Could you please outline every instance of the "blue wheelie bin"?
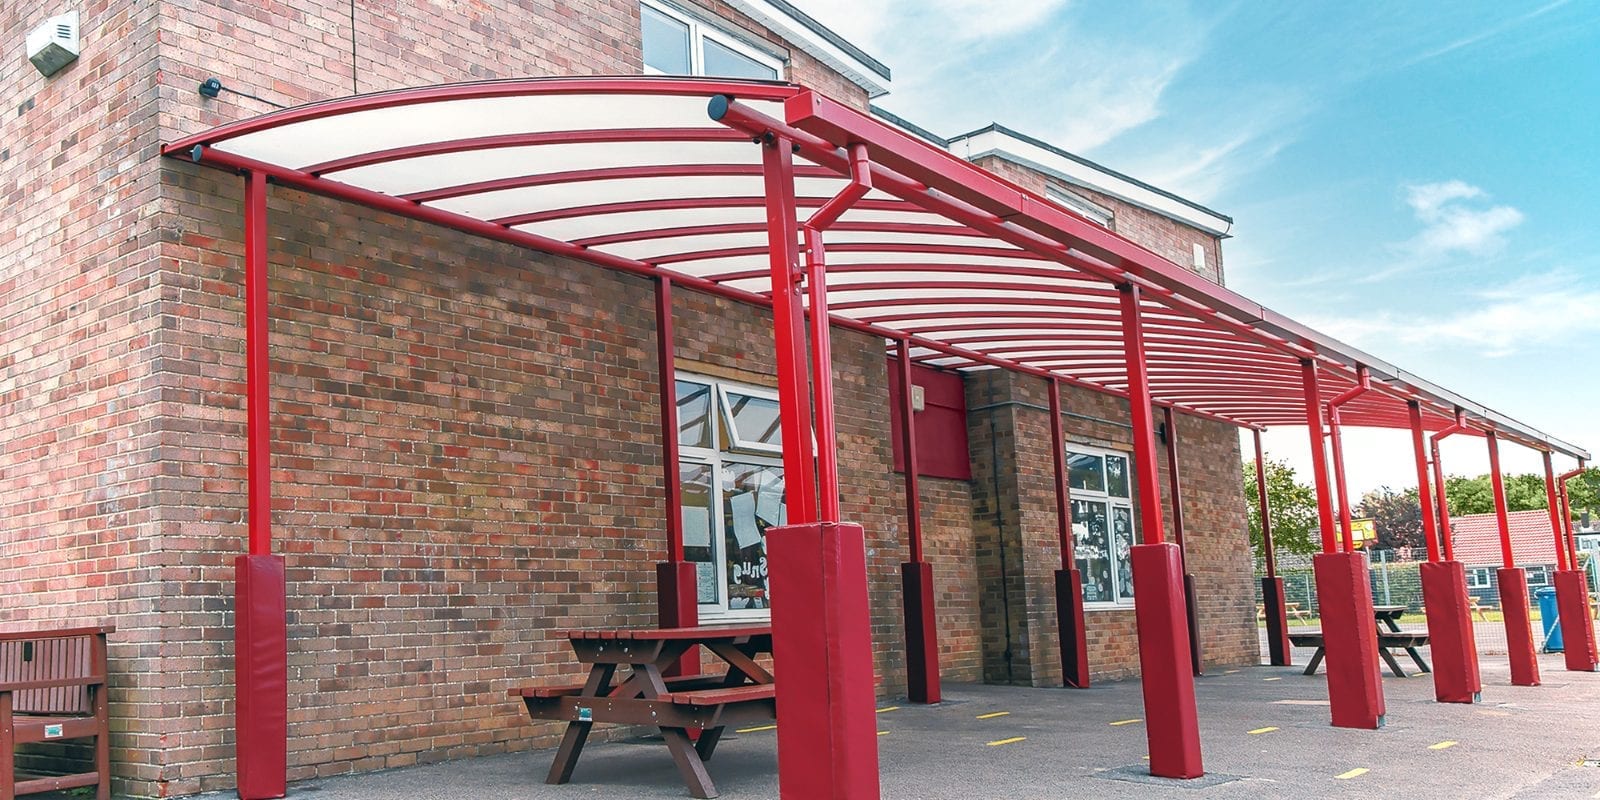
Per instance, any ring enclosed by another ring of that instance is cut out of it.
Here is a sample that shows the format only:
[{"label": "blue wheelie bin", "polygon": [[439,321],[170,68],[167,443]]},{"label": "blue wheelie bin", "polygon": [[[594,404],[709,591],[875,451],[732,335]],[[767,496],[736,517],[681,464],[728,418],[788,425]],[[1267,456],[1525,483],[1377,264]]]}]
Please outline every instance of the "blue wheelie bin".
[{"label": "blue wheelie bin", "polygon": [[1562,634],[1559,624],[1559,613],[1556,590],[1552,587],[1545,586],[1538,589],[1535,593],[1540,613],[1544,634],[1544,652],[1563,652],[1563,641]]}]

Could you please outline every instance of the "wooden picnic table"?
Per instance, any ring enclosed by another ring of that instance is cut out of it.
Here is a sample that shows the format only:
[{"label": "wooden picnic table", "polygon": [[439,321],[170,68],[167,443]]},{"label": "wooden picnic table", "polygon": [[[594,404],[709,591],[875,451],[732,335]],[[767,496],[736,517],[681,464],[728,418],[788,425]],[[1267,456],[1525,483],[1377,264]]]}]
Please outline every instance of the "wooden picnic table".
[{"label": "wooden picnic table", "polygon": [[[1377,636],[1379,655],[1397,677],[1409,677],[1396,659],[1390,648],[1401,648],[1408,654],[1422,673],[1430,673],[1431,669],[1416,649],[1429,643],[1428,633],[1421,631],[1403,631],[1397,622],[1407,610],[1407,606],[1374,606],[1375,631]],[[1292,644],[1303,647],[1317,647],[1304,673],[1314,676],[1325,655],[1325,642],[1321,630],[1306,630],[1288,633]]]},{"label": "wooden picnic table", "polygon": [[[568,783],[593,723],[643,724],[657,726],[692,796],[709,799],[718,795],[705,767],[727,725],[776,719],[773,674],[756,659],[772,650],[770,625],[736,625],[683,628],[601,629],[557,631],[556,635],[569,640],[579,661],[590,666],[584,684],[511,689],[510,694],[522,698],[532,719],[561,720],[569,723],[546,780],[548,784]],[[664,677],[663,672],[697,644],[727,665],[722,673]],[[629,667],[626,679],[614,684],[619,667]]]}]

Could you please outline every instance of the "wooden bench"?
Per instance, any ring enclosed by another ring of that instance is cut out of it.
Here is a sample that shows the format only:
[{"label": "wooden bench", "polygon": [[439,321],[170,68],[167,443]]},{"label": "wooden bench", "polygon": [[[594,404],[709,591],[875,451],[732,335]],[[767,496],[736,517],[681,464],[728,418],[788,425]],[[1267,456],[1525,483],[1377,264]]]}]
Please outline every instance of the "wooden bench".
[{"label": "wooden bench", "polygon": [[[1397,677],[1409,677],[1388,648],[1402,648],[1409,654],[1423,674],[1432,671],[1415,648],[1429,644],[1429,635],[1425,632],[1377,630],[1379,654]],[[1295,647],[1316,647],[1313,657],[1304,671],[1304,675],[1314,675],[1325,655],[1325,643],[1322,631],[1318,630],[1291,631],[1287,636]]]},{"label": "wooden bench", "polygon": [[[0,633],[0,800],[14,800],[16,796],[94,786],[97,800],[110,800],[109,729],[106,689],[106,635],[114,631],[114,626]],[[16,745],[84,739],[95,739],[93,771],[51,777],[15,771]]]}]

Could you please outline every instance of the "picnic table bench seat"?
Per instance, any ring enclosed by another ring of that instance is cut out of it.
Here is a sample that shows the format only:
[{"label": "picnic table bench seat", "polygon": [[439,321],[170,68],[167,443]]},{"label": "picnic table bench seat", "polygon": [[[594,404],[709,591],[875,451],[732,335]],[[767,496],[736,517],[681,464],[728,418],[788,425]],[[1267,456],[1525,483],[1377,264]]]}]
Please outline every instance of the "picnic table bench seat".
[{"label": "picnic table bench seat", "polygon": [[[1424,631],[1387,630],[1379,629],[1377,633],[1379,654],[1397,677],[1408,677],[1388,648],[1399,648],[1405,650],[1424,674],[1432,671],[1415,648],[1429,644],[1429,634]],[[1288,637],[1295,647],[1315,647],[1316,651],[1304,672],[1305,675],[1314,675],[1325,655],[1325,642],[1323,632],[1319,629],[1305,629],[1289,632]]]},{"label": "picnic table bench seat", "polygon": [[[106,635],[114,630],[111,626],[0,633],[0,744],[0,800],[14,800],[17,796],[94,786],[97,800],[110,799],[109,730],[107,695]],[[67,775],[36,775],[15,770],[15,745],[94,738],[93,770]]]}]

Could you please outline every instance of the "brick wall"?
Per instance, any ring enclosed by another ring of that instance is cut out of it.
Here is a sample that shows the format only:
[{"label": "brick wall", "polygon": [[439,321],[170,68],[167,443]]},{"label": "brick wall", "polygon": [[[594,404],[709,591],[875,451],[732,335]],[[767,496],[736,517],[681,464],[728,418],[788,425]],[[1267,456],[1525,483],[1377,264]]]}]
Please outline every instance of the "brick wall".
[{"label": "brick wall", "polygon": [[[1044,195],[1048,187],[1076,194],[1114,212],[1111,229],[1173,262],[1198,273],[1219,284],[1225,282],[1220,239],[1214,235],[1106,194],[1078,186],[991,154],[973,162],[1024,187]],[[1206,270],[1194,270],[1193,245],[1200,245],[1206,253]]]},{"label": "brick wall", "polygon": [[[159,502],[164,437],[158,401],[168,365],[162,358],[164,291],[154,262],[156,246],[146,221],[159,203],[159,182],[150,161],[156,154],[156,5],[128,0],[0,2],[0,37],[10,45],[0,70],[0,191],[5,213],[0,229],[0,624],[10,630],[115,623],[120,630],[111,638],[113,753],[122,775],[149,778],[159,769],[160,724],[132,720],[159,717],[166,583],[179,575],[165,555],[161,534],[172,529],[169,510]],[[22,39],[46,17],[73,8],[83,13],[83,51],[76,64],[47,80],[23,57]],[[32,767],[54,765],[25,756]]]}]

